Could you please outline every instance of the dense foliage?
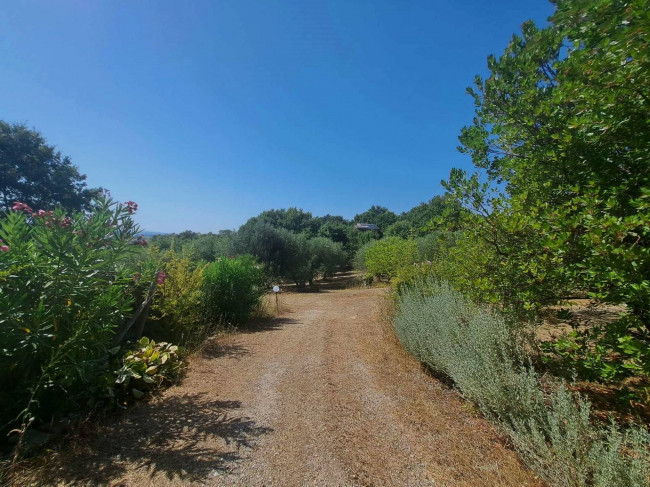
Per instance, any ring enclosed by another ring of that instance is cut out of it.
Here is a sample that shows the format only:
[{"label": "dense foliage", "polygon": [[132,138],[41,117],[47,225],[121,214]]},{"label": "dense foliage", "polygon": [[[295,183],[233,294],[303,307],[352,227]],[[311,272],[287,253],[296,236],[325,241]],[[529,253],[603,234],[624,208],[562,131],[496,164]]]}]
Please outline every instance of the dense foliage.
[{"label": "dense foliage", "polygon": [[408,240],[397,237],[388,237],[374,242],[364,249],[364,261],[366,272],[371,276],[389,281],[397,276],[400,269],[414,264],[418,260],[417,251],[418,253],[417,244],[414,240]]},{"label": "dense foliage", "polygon": [[[87,211],[68,215],[61,209],[36,211],[20,201],[0,219],[0,389],[0,433],[4,439],[11,430],[11,438],[19,437],[16,454],[20,453],[24,433],[32,426],[43,426],[79,413],[90,405],[122,405],[142,397],[147,392],[171,382],[181,370],[183,354],[196,349],[216,326],[224,321],[244,323],[265,291],[266,282],[262,268],[250,256],[215,262],[208,267],[174,251],[145,251],[146,242],[132,218],[138,206],[132,202],[122,204],[101,196]],[[144,333],[156,339],[157,343],[145,337]]]},{"label": "dense foliage", "polygon": [[212,324],[218,324],[223,320],[232,324],[240,324],[246,321],[264,293],[265,289],[265,278],[263,270],[251,256],[239,256],[241,257],[220,259],[208,265],[203,272],[202,299],[206,314],[205,319]]},{"label": "dense foliage", "polygon": [[455,169],[446,185],[470,211],[464,218],[465,238],[448,258],[454,268],[448,277],[460,288],[485,301],[498,303],[518,315],[530,315],[540,308],[579,292],[596,300],[624,305],[628,311],[617,323],[567,336],[567,343],[548,347],[561,355],[570,347],[576,347],[577,370],[592,369],[604,380],[629,374],[647,374],[650,367],[646,350],[650,342],[650,144],[649,102],[650,82],[650,18],[647,1],[561,0],[545,29],[526,21],[521,36],[514,36],[502,57],[489,57],[490,76],[485,80],[477,78],[475,88],[470,90],[476,104],[475,123],[461,131],[462,151],[470,154],[478,172],[471,176]]},{"label": "dense foliage", "polygon": [[138,229],[131,217],[133,206],[119,204],[105,198],[96,201],[91,214],[79,213],[68,216],[62,211],[35,211],[20,202],[0,222],[0,237],[4,243],[0,258],[0,368],[1,394],[0,423],[3,428],[17,420],[28,420],[36,416],[45,416],[77,407],[95,395],[105,393],[103,377],[109,372],[113,337],[117,328],[122,326],[133,308],[134,275],[128,264],[129,256],[140,247],[134,245]]},{"label": "dense foliage", "polygon": [[173,249],[161,256],[154,254],[154,260],[165,275],[164,281],[157,286],[156,298],[153,303],[149,319],[143,333],[152,339],[169,341],[181,346],[192,348],[202,343],[212,328],[204,317],[203,273],[205,265],[195,263],[186,256],[180,256]]}]

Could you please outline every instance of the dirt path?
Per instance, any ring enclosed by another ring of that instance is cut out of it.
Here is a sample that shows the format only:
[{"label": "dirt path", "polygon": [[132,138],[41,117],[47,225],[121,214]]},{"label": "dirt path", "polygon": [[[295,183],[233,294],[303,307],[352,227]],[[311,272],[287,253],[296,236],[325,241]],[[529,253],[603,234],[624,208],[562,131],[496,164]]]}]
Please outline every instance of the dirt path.
[{"label": "dirt path", "polygon": [[421,371],[419,365],[401,350],[380,318],[384,291],[377,289],[351,289],[284,295],[290,311],[270,325],[213,342],[191,364],[186,378],[180,386],[169,389],[160,399],[138,406],[58,456],[47,468],[48,485],[118,485],[122,486],[169,485],[280,486],[426,486],[463,486],[538,485],[531,473],[521,467],[514,453],[503,446],[490,426],[452,392]]}]

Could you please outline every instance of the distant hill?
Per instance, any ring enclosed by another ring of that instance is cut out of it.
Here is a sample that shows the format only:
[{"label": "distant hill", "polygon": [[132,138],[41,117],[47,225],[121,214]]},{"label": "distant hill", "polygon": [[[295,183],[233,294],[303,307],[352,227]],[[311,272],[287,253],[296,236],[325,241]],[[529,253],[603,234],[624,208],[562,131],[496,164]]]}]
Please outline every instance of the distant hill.
[{"label": "distant hill", "polygon": [[139,235],[141,235],[145,237],[149,237],[157,235],[165,235],[168,233],[163,232],[147,231],[144,231],[139,233]]}]

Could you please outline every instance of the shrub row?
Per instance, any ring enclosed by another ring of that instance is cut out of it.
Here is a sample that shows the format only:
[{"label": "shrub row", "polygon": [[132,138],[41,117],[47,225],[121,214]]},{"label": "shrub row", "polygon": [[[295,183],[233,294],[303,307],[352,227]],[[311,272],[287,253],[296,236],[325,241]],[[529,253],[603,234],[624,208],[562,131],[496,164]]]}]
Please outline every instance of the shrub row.
[{"label": "shrub row", "polygon": [[199,345],[216,326],[224,322],[239,324],[245,321],[260,300],[265,284],[262,268],[249,256],[219,260],[208,265],[195,262],[172,251],[162,255],[145,249],[146,243],[131,217],[138,207],[133,201],[122,205],[101,197],[90,211],[68,216],[62,211],[37,211],[19,203],[0,220],[0,414],[0,434],[4,439],[13,427],[21,430],[66,416],[100,400],[112,404],[139,398],[148,390],[158,387],[178,374],[183,354]]},{"label": "shrub row", "polygon": [[590,424],[590,404],[579,395],[571,392],[561,383],[543,383],[526,356],[524,334],[508,325],[504,319],[486,308],[474,305],[447,284],[428,278],[402,289],[394,322],[397,335],[407,349],[432,369],[451,378],[464,396],[476,403],[487,417],[499,425],[508,435],[526,463],[552,486],[647,486],[650,473],[649,451],[650,436],[645,429],[636,426],[624,431],[613,424],[608,428]]}]

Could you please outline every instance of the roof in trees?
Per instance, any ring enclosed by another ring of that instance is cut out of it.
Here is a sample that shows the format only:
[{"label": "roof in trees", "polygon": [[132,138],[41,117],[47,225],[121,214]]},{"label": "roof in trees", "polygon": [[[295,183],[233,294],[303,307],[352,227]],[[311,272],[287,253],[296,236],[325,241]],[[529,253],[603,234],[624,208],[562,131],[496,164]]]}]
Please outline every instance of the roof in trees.
[{"label": "roof in trees", "polygon": [[357,223],[355,226],[356,229],[362,231],[368,231],[370,230],[374,231],[378,231],[380,230],[378,226],[374,224],[366,223]]}]

